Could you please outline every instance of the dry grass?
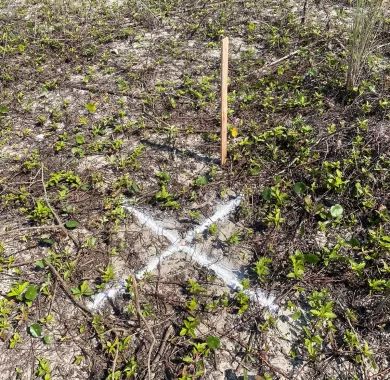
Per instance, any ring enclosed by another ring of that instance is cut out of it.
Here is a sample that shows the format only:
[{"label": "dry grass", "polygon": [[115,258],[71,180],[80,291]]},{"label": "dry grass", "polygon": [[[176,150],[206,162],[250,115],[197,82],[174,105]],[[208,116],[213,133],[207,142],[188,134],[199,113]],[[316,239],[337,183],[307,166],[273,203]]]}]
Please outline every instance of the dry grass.
[{"label": "dry grass", "polygon": [[372,51],[375,44],[376,36],[379,26],[381,13],[384,6],[387,2],[383,0],[356,0],[354,8],[353,22],[348,50],[347,89],[351,90],[358,85],[361,80],[363,71],[369,55]]}]

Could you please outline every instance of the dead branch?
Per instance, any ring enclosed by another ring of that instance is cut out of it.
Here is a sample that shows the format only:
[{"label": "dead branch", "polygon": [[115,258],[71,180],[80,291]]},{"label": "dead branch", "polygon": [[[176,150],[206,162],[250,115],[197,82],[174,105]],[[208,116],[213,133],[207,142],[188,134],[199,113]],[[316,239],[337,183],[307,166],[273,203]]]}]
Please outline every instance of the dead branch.
[{"label": "dead branch", "polygon": [[82,311],[87,317],[91,318],[93,317],[93,313],[87,308],[75,299],[75,298],[69,291],[65,282],[61,276],[52,264],[46,260],[45,259],[45,263],[54,277],[55,277],[58,282],[66,295],[72,303]]},{"label": "dead branch", "polygon": [[47,205],[51,211],[56,220],[57,223],[61,229],[64,233],[66,235],[71,239],[76,246],[77,247],[79,246],[79,242],[77,240],[64,226],[60,218],[54,209],[51,205],[48,198],[46,187],[44,180],[44,167],[42,163],[41,170],[41,179],[42,185],[44,192],[44,199]]},{"label": "dead branch", "polygon": [[138,290],[137,281],[134,275],[131,275],[134,293],[134,301],[138,318],[140,320],[142,320],[146,327],[150,336],[152,341],[149,349],[148,356],[147,364],[148,372],[148,376],[149,380],[153,380],[152,379],[151,358],[153,350],[154,347],[156,343],[156,339],[154,334],[151,328],[143,315],[140,307]]}]

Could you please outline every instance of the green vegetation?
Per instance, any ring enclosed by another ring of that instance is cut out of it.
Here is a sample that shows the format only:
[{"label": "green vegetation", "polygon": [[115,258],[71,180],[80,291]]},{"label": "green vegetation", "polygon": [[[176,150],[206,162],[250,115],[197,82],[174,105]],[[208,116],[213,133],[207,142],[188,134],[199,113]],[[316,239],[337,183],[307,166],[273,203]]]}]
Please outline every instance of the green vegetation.
[{"label": "green vegetation", "polygon": [[[381,379],[388,374],[390,349],[388,343],[390,304],[390,176],[389,134],[390,106],[389,9],[386,1],[249,1],[131,0],[116,1],[0,0],[0,354],[3,378],[52,380],[67,377],[115,380],[146,378],[191,380],[221,377],[220,369],[229,367],[245,378],[253,374],[262,379],[292,379],[298,372],[301,379]],[[195,240],[196,249],[236,271],[240,281],[229,289],[210,268],[198,266],[191,259],[192,251],[178,253],[139,280],[133,277],[151,257],[166,251],[171,242],[126,211],[124,203],[156,217],[164,227],[164,233],[179,231],[176,247],[187,244],[184,236],[211,217],[219,203],[241,195],[241,206],[224,221],[213,221]],[[228,165],[219,167],[219,41],[224,36],[230,37],[229,95],[229,144]],[[108,301],[99,311],[90,307],[96,293],[112,293],[117,280],[126,293]],[[280,312],[275,315],[254,301],[271,292]]]}]

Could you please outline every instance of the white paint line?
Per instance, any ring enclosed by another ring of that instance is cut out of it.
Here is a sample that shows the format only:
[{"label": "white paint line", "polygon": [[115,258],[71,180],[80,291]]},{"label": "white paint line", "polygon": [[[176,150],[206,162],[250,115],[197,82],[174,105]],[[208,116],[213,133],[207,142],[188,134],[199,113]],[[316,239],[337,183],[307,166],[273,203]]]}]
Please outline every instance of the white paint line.
[{"label": "white paint line", "polygon": [[125,283],[122,279],[122,281],[116,283],[109,287],[105,290],[101,292],[98,293],[92,297],[92,302],[89,302],[87,306],[91,311],[97,310],[101,307],[103,303],[110,299],[114,299],[120,294],[124,293],[125,291]]},{"label": "white paint line", "polygon": [[153,272],[153,271],[157,269],[159,264],[167,258],[176,253],[180,251],[180,247],[175,244],[173,244],[165,250],[158,256],[153,257],[143,269],[136,273],[136,278],[140,279],[147,273]]},{"label": "white paint line", "polygon": [[180,239],[179,234],[175,231],[173,232],[168,229],[163,227],[150,216],[138,210],[132,206],[124,206],[124,208],[135,216],[138,220],[141,225],[149,228],[155,235],[159,236],[163,236],[168,239],[172,243],[174,243]]},{"label": "white paint line", "polygon": [[186,235],[185,241],[190,242],[198,235],[203,233],[214,223],[219,220],[221,220],[227,216],[237,208],[241,202],[242,198],[239,196],[228,203],[224,205],[219,207],[214,215],[207,219],[206,221]]},{"label": "white paint line", "polygon": [[[243,286],[239,278],[232,269],[222,262],[216,262],[212,260],[207,256],[193,246],[188,247],[182,247],[182,251],[190,255],[192,259],[200,265],[205,267],[215,272],[216,275],[229,287],[233,290],[243,290]],[[265,292],[260,289],[255,291],[249,290],[243,291],[249,296],[252,301],[256,302],[262,306],[267,308],[273,313],[277,312],[279,306],[274,302],[275,298],[273,295],[267,296]]]},{"label": "white paint line", "polygon": [[[172,243],[170,246],[159,255],[152,258],[143,269],[136,273],[136,278],[141,279],[147,273],[155,271],[164,260],[176,253],[182,252],[187,254],[196,262],[200,265],[206,267],[214,272],[229,287],[234,290],[242,290],[243,288],[239,278],[232,269],[222,262],[215,262],[199,250],[192,244],[194,239],[205,232],[212,224],[225,218],[237,208],[241,201],[240,195],[226,204],[219,206],[214,214],[199,226],[188,233],[184,239],[180,241],[179,233],[165,228],[150,216],[138,210],[131,206],[125,206],[125,209],[133,214],[138,220],[141,225],[149,228],[152,232],[158,236],[163,236]],[[99,308],[107,299],[112,299],[125,290],[124,281],[102,292],[95,295],[89,305],[90,309],[95,310]],[[267,308],[272,312],[276,312],[278,307],[274,302],[275,297],[266,295],[262,290],[250,291],[245,290],[246,294],[254,301]]]},{"label": "white paint line", "polygon": [[[184,251],[184,244],[178,246],[179,234],[175,231],[169,231],[158,223],[149,215],[143,213],[131,206],[126,206],[125,209],[132,213],[139,220],[140,224],[147,226],[149,229],[157,235],[165,237],[173,244],[165,250],[158,256],[154,257],[147,263],[145,267],[136,274],[136,277],[140,279],[148,272],[152,272],[157,269],[159,264],[164,260],[170,256],[181,251]],[[223,205],[218,207],[216,212],[209,218],[199,226],[192,231],[190,231],[182,241],[183,244],[185,242],[190,243],[194,240],[194,238],[200,235],[204,232],[215,222],[224,218],[237,208],[241,201],[241,197],[239,195],[238,197]]]}]

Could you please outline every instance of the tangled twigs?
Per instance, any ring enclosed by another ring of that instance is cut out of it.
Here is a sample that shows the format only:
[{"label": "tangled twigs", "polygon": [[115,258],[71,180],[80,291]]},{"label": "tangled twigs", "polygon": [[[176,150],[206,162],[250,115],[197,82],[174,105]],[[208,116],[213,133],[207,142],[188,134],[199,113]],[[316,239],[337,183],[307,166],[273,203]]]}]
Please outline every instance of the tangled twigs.
[{"label": "tangled twigs", "polygon": [[156,343],[156,339],[152,330],[142,313],[140,307],[138,290],[137,281],[134,275],[131,275],[134,293],[134,301],[139,322],[140,322],[141,319],[142,321],[145,325],[151,338],[151,342],[148,354],[147,364],[148,374],[148,379],[150,380],[152,379],[151,358],[153,350],[154,347]]},{"label": "tangled twigs", "polygon": [[87,317],[92,318],[93,316],[92,312],[87,308],[75,299],[74,297],[69,291],[65,282],[52,264],[46,260],[45,259],[45,264],[49,269],[52,274],[56,279],[60,285],[66,295],[74,305],[78,307]]},{"label": "tangled twigs", "polygon": [[48,198],[46,187],[44,180],[44,167],[42,163],[41,170],[41,179],[42,185],[44,192],[44,199],[47,205],[51,211],[57,223],[61,229],[64,233],[66,235],[72,240],[76,247],[78,247],[79,243],[75,237],[65,228],[60,218],[54,209],[51,205]]},{"label": "tangled twigs", "polygon": [[288,379],[292,377],[280,368],[275,366],[268,360],[267,355],[266,353],[262,352],[259,353],[259,358],[261,362],[262,362],[269,368],[276,373],[280,374],[281,375],[286,379]]},{"label": "tangled twigs", "polygon": [[302,52],[303,49],[313,48],[316,45],[323,41],[319,40],[321,41],[315,41],[303,47],[300,47],[297,49],[284,56],[264,65],[264,66],[259,69],[257,69],[248,73],[250,75],[259,73],[262,75],[268,74],[269,70],[273,70],[279,66],[280,64],[286,60],[295,56]]},{"label": "tangled twigs", "polygon": [[153,364],[156,365],[156,363],[158,363],[162,355],[165,350],[167,343],[169,339],[174,333],[174,329],[171,323],[166,329],[159,348],[153,360]]}]

